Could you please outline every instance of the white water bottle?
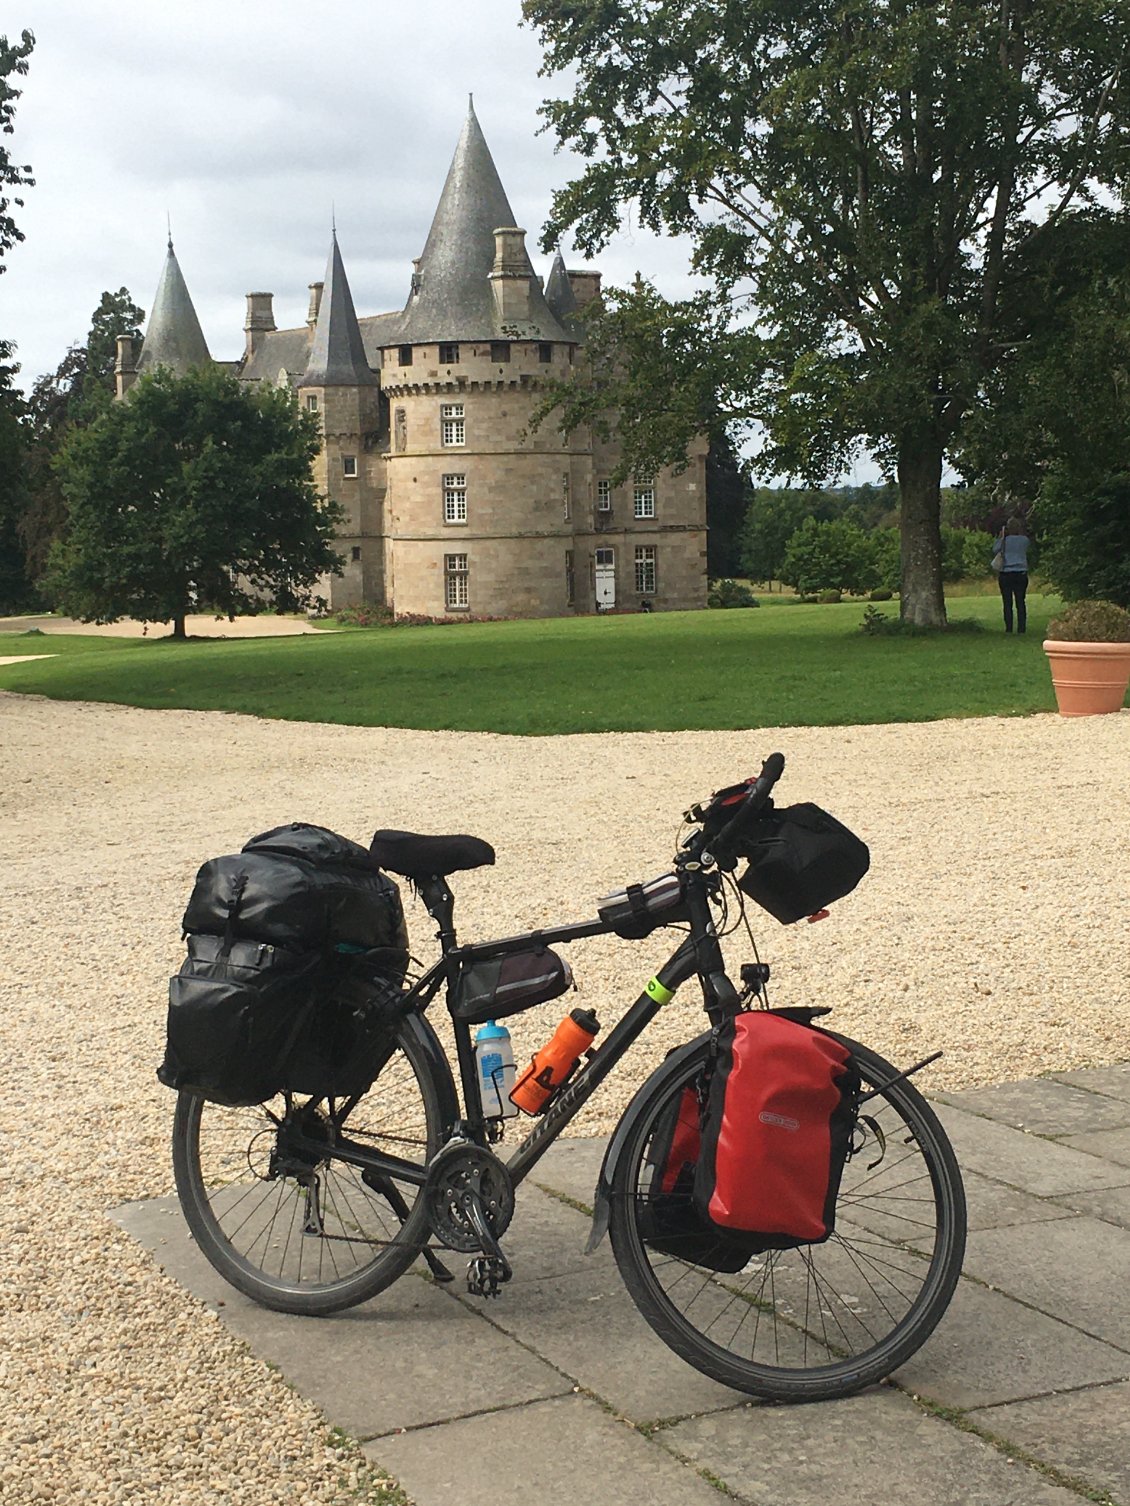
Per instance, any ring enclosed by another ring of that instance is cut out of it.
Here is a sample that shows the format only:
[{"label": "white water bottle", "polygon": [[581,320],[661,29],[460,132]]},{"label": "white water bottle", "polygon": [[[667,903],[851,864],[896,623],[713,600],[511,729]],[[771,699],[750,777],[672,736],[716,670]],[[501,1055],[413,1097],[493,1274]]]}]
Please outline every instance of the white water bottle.
[{"label": "white water bottle", "polygon": [[510,1032],[490,1019],[477,1033],[475,1039],[475,1055],[482,1109],[486,1118],[511,1117],[519,1112],[508,1096],[515,1086],[516,1072]]}]

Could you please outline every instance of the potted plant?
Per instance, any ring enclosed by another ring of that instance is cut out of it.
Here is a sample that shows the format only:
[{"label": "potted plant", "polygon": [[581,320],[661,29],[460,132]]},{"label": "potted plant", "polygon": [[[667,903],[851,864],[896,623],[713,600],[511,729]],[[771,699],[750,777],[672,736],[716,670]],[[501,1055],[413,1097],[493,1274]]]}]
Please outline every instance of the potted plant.
[{"label": "potted plant", "polygon": [[1060,715],[1068,716],[1115,712],[1121,710],[1130,680],[1130,612],[1112,602],[1083,600],[1072,603],[1049,623],[1044,648],[1048,656]]}]

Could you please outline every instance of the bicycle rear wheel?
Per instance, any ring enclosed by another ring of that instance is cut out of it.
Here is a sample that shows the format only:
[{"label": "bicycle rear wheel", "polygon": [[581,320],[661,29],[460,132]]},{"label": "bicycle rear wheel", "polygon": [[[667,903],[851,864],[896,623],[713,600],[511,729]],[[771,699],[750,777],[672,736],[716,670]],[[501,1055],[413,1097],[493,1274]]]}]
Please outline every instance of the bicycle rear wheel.
[{"label": "bicycle rear wheel", "polygon": [[[409,1016],[377,1080],[341,1121],[341,1107],[326,1100],[278,1097],[253,1107],[229,1108],[181,1091],[174,1116],[173,1161],[178,1197],[192,1233],[203,1254],[230,1284],[267,1307],[296,1314],[325,1315],[369,1299],[406,1272],[430,1232],[421,1189],[408,1182],[392,1182],[332,1158],[335,1134],[422,1166],[438,1149],[445,1133],[442,1086],[435,1078],[422,1027]],[[289,1127],[300,1122],[305,1136],[323,1141],[325,1153],[296,1155],[287,1140]]]},{"label": "bicycle rear wheel", "polygon": [[[647,1205],[656,1169],[648,1159],[652,1138],[670,1124],[672,1103],[702,1075],[709,1047],[705,1037],[691,1052],[681,1054],[646,1083],[625,1116],[622,1148],[612,1173],[610,1229],[615,1257],[630,1295],[653,1330],[688,1363],[727,1386],[774,1401],[820,1400],[846,1396],[892,1373],[924,1343],[946,1310],[961,1271],[966,1227],[964,1194],[956,1158],[933,1111],[910,1082],[893,1083],[862,1106],[854,1152],[846,1165],[837,1203],[835,1233],[824,1243],[754,1254],[736,1274],[714,1270],[711,1253],[700,1246],[692,1260],[658,1252],[647,1244]],[[868,1048],[836,1035],[851,1052],[861,1074],[864,1094],[896,1077],[897,1070]]]}]

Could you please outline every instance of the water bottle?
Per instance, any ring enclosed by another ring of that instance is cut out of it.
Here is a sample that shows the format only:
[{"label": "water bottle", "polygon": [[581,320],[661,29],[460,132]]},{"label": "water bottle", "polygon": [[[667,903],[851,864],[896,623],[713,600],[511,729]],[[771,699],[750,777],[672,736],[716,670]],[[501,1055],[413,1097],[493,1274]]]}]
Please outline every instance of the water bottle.
[{"label": "water bottle", "polygon": [[543,1112],[553,1094],[576,1067],[581,1057],[591,1044],[600,1028],[599,1022],[592,1011],[576,1009],[562,1020],[551,1040],[536,1054],[514,1088],[510,1098],[524,1111],[531,1115]]},{"label": "water bottle", "polygon": [[515,1063],[509,1030],[490,1019],[476,1034],[474,1045],[480,1096],[485,1118],[513,1117],[518,1111],[509,1096],[515,1084]]}]

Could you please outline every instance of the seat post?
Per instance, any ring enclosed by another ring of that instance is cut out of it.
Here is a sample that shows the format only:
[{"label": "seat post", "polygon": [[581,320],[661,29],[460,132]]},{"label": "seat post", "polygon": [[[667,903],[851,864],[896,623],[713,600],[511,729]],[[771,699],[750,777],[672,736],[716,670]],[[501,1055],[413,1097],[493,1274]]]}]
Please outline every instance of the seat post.
[{"label": "seat post", "polygon": [[454,896],[443,875],[433,875],[417,879],[418,890],[428,911],[439,927],[437,935],[442,950],[445,954],[456,946],[456,935],[453,918]]}]

